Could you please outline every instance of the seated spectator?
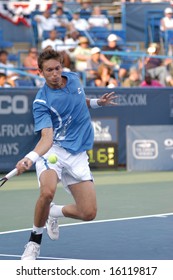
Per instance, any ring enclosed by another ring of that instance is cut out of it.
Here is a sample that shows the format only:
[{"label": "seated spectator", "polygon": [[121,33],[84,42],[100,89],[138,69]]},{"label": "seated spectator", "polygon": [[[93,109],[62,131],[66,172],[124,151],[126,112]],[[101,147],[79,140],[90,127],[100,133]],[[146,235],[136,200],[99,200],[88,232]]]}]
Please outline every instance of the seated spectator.
[{"label": "seated spectator", "polygon": [[57,33],[56,29],[54,29],[49,32],[49,36],[48,39],[42,41],[41,45],[41,49],[43,50],[49,46],[51,46],[54,50],[59,51],[65,50],[64,41],[58,38],[58,31]]},{"label": "seated spectator", "polygon": [[65,14],[70,22],[71,18],[72,20],[72,13],[70,9],[65,6],[65,1],[63,0],[55,0],[51,7],[51,13],[56,13],[57,9],[60,8],[63,10],[63,14]]},{"label": "seated spectator", "polygon": [[64,8],[58,7],[55,14],[52,15],[52,17],[56,19],[57,23],[57,26],[61,26],[67,28],[67,29],[70,28],[70,23],[66,14],[64,14],[63,9]]},{"label": "seated spectator", "polygon": [[109,66],[113,68],[114,67],[114,63],[110,62],[102,53],[101,55],[101,49],[97,47],[95,47],[91,49],[91,56],[87,61],[87,76],[88,84],[90,84],[91,85],[93,81],[97,78],[97,74],[98,68],[100,65],[100,64],[104,63]]},{"label": "seated spectator", "polygon": [[39,39],[42,39],[43,37],[44,31],[50,31],[56,28],[57,24],[58,24],[56,19],[53,17],[51,15],[49,10],[45,10],[43,14],[35,15],[34,20],[37,22],[38,34]]},{"label": "seated spectator", "polygon": [[0,88],[3,87],[7,88],[8,87],[14,87],[15,85],[14,81],[9,78],[8,80],[7,77],[5,73],[0,72]]},{"label": "seated spectator", "polygon": [[77,11],[73,13],[73,17],[70,23],[71,23],[73,28],[79,31],[84,31],[89,30],[90,26],[87,20],[85,19],[80,17],[80,13],[81,12]]},{"label": "seated spectator", "polygon": [[131,68],[130,69],[129,73],[129,77],[128,77],[122,82],[122,86],[125,87],[136,87],[140,86],[141,82],[141,75],[139,69],[138,69],[134,67],[133,67]]},{"label": "seated spectator", "polygon": [[1,50],[0,53],[0,72],[2,72],[6,74],[7,78],[7,79],[14,80],[18,78],[18,74],[14,73],[16,72],[12,70],[14,67],[14,65],[8,61],[8,52],[5,50]]},{"label": "seated spectator", "polygon": [[6,82],[6,74],[1,72],[0,73],[0,87],[4,87],[4,86]]},{"label": "seated spectator", "polygon": [[79,42],[80,33],[76,30],[72,29],[71,31],[66,32],[64,40],[64,45],[65,43],[66,49],[67,49],[71,52],[73,52],[76,47],[78,46]]},{"label": "seated spectator", "polygon": [[80,3],[80,8],[78,10],[79,14],[80,12],[80,17],[83,18],[88,19],[92,12],[92,1],[90,0],[81,0]]},{"label": "seated spectator", "polygon": [[25,70],[27,71],[27,72],[34,75],[38,75],[39,73],[37,60],[38,56],[38,52],[37,48],[33,47],[31,47],[28,52],[28,54],[25,58],[23,62],[23,66],[27,68],[30,68]]},{"label": "seated spectator", "polygon": [[74,51],[73,56],[75,64],[75,70],[80,72],[81,71],[85,71],[87,68],[87,60],[90,58],[91,54],[91,48],[89,46],[89,42],[87,37],[82,36],[80,37],[79,38],[79,44]]},{"label": "seated spectator", "polygon": [[97,77],[94,82],[95,84],[95,86],[100,87],[104,87],[113,88],[118,86],[119,85],[117,80],[115,79],[114,74],[110,66],[107,65],[103,63],[99,65],[97,72]]},{"label": "seated spectator", "polygon": [[146,73],[145,76],[144,81],[141,81],[143,82],[139,85],[142,87],[163,87],[163,86],[158,80],[152,79],[151,75],[148,73]]},{"label": "seated spectator", "polygon": [[165,60],[161,58],[158,57],[160,50],[160,46],[156,43],[151,43],[148,48],[147,51],[149,55],[150,56],[145,58],[144,64],[143,66],[143,61],[140,66],[141,70],[144,66],[145,67],[145,71],[149,73],[151,75],[152,79],[158,79],[161,84],[165,86],[168,84],[172,86],[173,84],[173,77],[172,79],[170,72],[169,74],[168,68],[169,60]]},{"label": "seated spectator", "polygon": [[110,23],[108,18],[104,15],[102,13],[100,6],[95,6],[93,9],[91,16],[88,18],[88,22],[91,28],[92,27],[103,27],[108,28]]},{"label": "seated spectator", "polygon": [[[110,61],[115,63],[115,70],[118,70],[118,76],[120,80],[122,80],[127,76],[128,72],[132,65],[132,61],[128,61],[128,59],[121,56],[120,56],[113,54],[105,54],[105,55]],[[103,51],[111,52],[116,51],[124,51],[122,47],[118,45],[118,41],[121,39],[115,34],[110,34],[107,38],[107,45],[102,48]]]},{"label": "seated spectator", "polygon": [[160,30],[164,32],[164,31],[168,30],[173,29],[173,12],[172,8],[169,8],[169,7],[165,9],[164,12],[164,17],[161,19],[160,24]]}]

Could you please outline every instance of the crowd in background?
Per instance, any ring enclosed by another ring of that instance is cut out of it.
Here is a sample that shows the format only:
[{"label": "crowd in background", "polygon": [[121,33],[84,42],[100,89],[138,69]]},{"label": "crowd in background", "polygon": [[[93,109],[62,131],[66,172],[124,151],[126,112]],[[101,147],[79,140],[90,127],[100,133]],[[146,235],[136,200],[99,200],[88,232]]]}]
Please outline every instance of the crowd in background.
[{"label": "crowd in background", "polygon": [[[26,55],[21,61],[21,65],[25,71],[29,74],[27,78],[32,79],[33,85],[38,86],[42,85],[43,81],[41,79],[38,69],[37,61],[38,53],[48,48],[52,48],[63,53],[64,61],[64,71],[77,71],[83,83],[85,80],[85,86],[100,87],[107,87],[111,88],[116,87],[158,87],[173,86],[173,64],[171,58],[161,58],[161,48],[159,43],[151,43],[146,50],[146,55],[141,58],[134,55],[134,58],[127,55],[133,51],[126,46],[126,42],[122,43],[122,39],[113,32],[112,26],[109,17],[109,13],[104,13],[99,5],[93,5],[91,0],[82,0],[78,2],[78,8],[73,12],[65,6],[65,0],[53,1],[52,7],[40,13],[35,13],[32,19],[36,25],[37,29],[37,38],[35,38],[36,44],[29,47],[26,51]],[[20,73],[12,70],[16,64],[8,61],[8,52],[5,48],[0,51],[0,87],[15,87],[20,77]],[[102,27],[109,31],[106,40],[100,45],[94,44],[90,35],[90,31],[94,27]],[[160,22],[160,29],[163,33],[169,29],[173,29],[173,10],[169,7],[164,10],[163,17]],[[63,36],[59,31],[59,27],[64,28],[64,32]],[[87,14],[87,17],[82,17],[82,14]]]}]

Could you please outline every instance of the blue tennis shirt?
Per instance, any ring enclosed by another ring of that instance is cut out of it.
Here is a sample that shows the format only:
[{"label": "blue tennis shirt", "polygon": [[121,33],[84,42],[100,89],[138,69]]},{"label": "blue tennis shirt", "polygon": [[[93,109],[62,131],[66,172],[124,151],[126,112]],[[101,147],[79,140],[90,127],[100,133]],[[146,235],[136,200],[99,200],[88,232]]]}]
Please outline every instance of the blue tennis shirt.
[{"label": "blue tennis shirt", "polygon": [[54,143],[64,148],[72,154],[77,154],[77,153],[91,149],[93,145],[94,137],[93,127],[92,127],[90,114],[86,103],[85,94],[84,90],[82,86],[79,78],[77,74],[72,72],[64,72],[61,74],[67,78],[67,82],[64,88],[57,89],[53,89],[49,87],[46,83],[38,92],[33,103],[33,113],[35,125],[35,131],[37,132],[43,129],[52,127],[54,132]]}]

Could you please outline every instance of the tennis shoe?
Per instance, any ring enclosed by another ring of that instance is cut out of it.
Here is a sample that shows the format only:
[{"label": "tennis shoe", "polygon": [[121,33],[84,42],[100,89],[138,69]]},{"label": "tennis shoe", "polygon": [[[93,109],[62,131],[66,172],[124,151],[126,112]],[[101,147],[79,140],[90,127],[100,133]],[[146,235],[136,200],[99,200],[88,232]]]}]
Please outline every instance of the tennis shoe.
[{"label": "tennis shoe", "polygon": [[21,260],[36,260],[40,253],[40,245],[32,241],[31,241],[26,244],[24,252],[22,256],[21,255]]},{"label": "tennis shoe", "polygon": [[59,237],[59,230],[58,219],[56,218],[52,218],[54,217],[49,216],[47,221],[46,224],[47,233],[50,238],[50,239],[55,240],[57,240]]}]

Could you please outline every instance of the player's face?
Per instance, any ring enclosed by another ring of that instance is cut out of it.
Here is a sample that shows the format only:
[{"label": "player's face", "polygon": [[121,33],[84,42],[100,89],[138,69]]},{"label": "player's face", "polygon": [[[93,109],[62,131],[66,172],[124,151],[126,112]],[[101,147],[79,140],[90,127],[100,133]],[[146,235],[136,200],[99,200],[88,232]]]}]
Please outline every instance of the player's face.
[{"label": "player's face", "polygon": [[43,64],[43,68],[40,73],[43,75],[46,80],[47,85],[52,88],[59,88],[62,84],[62,76],[61,78],[62,70],[62,66],[60,62],[54,59],[50,59],[50,60],[44,62]]}]

